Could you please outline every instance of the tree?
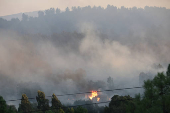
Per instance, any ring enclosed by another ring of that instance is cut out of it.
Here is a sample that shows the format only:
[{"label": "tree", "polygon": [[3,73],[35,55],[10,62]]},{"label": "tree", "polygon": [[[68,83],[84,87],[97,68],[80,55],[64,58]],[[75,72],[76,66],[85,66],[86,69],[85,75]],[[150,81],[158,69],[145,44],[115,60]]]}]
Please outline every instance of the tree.
[{"label": "tree", "polygon": [[27,15],[23,13],[22,16],[22,21],[28,21],[28,15]]},{"label": "tree", "polygon": [[36,99],[38,104],[37,108],[44,111],[49,109],[49,100],[47,99],[45,99],[45,95],[44,92],[43,92],[39,90],[38,91],[38,96],[36,96]]},{"label": "tree", "polygon": [[74,113],[88,113],[87,109],[84,108],[80,106],[76,108]]},{"label": "tree", "polygon": [[53,8],[49,8],[51,9],[45,10],[45,14],[48,16],[54,15],[55,13],[55,9]]},{"label": "tree", "polygon": [[48,111],[45,111],[45,113],[54,113],[54,112],[50,110],[46,110]]},{"label": "tree", "polygon": [[166,75],[170,77],[170,65],[169,63],[167,70]]},{"label": "tree", "polygon": [[69,12],[71,10],[67,7],[65,10],[65,12]]},{"label": "tree", "polygon": [[157,113],[170,113],[170,87],[169,66],[168,67],[166,74],[166,75],[162,72],[163,73],[159,73],[153,78],[155,79],[151,80],[144,81],[144,86],[143,86],[145,91],[144,92],[143,97],[140,97],[140,95],[137,95],[135,99],[136,103],[136,110],[134,110],[138,113],[138,112],[143,113],[143,112],[148,113],[154,112]]},{"label": "tree", "polygon": [[70,110],[70,113],[74,113],[74,109],[72,107]]},{"label": "tree", "polygon": [[8,111],[8,113],[17,113],[17,110],[15,106],[13,105],[7,105]]},{"label": "tree", "polygon": [[74,108],[68,108],[66,111],[66,113],[74,113]]},{"label": "tree", "polygon": [[[59,108],[60,109],[52,110],[48,111],[48,113],[65,113],[63,109]],[[46,111],[45,113],[47,113]]]},{"label": "tree", "polygon": [[107,79],[108,87],[111,89],[113,89],[113,78],[109,76]]},{"label": "tree", "polygon": [[51,106],[54,112],[55,111],[59,111],[56,109],[61,109],[62,108],[62,104],[61,103],[58,99],[54,93],[52,96],[52,103],[51,101],[52,105],[53,106]]},{"label": "tree", "polygon": [[17,111],[14,105],[7,105],[5,100],[4,100],[2,96],[0,96],[0,113],[17,113]]},{"label": "tree", "polygon": [[157,112],[157,111],[161,112],[161,109],[159,103],[157,101],[158,95],[156,94],[156,90],[154,85],[153,80],[146,80],[148,81],[144,81],[144,83],[143,87],[145,91],[144,92],[143,97],[139,96],[141,95],[136,95],[135,101],[136,109],[135,111],[138,113],[138,112],[140,113],[144,113],[142,112],[148,113]]},{"label": "tree", "polygon": [[30,112],[32,109],[31,103],[29,101],[27,96],[25,95],[27,94],[23,94],[22,97],[21,104],[19,104],[18,112],[21,113]]},{"label": "tree", "polygon": [[17,24],[21,21],[17,18],[12,18],[11,20],[11,24],[15,25],[13,24]]},{"label": "tree", "polygon": [[32,105],[31,106],[33,110],[39,110],[37,108],[38,104],[34,102],[30,104]]},{"label": "tree", "polygon": [[55,94],[53,94],[52,97],[52,108],[61,108],[62,106],[61,102],[59,101]]},{"label": "tree", "polygon": [[56,10],[56,14],[59,14],[61,11],[58,7]]},{"label": "tree", "polygon": [[131,113],[133,113],[135,109],[134,102],[133,103],[133,98],[129,96],[121,96],[115,95],[111,98],[111,102],[109,103],[109,107],[106,107],[104,111],[104,113],[126,113],[127,111]]},{"label": "tree", "polygon": [[7,112],[7,108],[6,101],[2,98],[4,97],[0,96],[0,113],[6,113]]},{"label": "tree", "polygon": [[65,113],[63,109],[60,108],[58,112],[56,113]]},{"label": "tree", "polygon": [[39,11],[38,13],[38,17],[41,17],[39,18],[44,17],[44,12],[43,11]]},{"label": "tree", "polygon": [[96,107],[97,107],[99,106],[95,106],[91,103],[94,103],[90,100],[76,100],[74,103],[75,106],[79,105],[88,104],[90,105],[86,105],[82,107],[86,109],[87,109],[88,113],[97,113]]},{"label": "tree", "polygon": [[170,90],[169,84],[170,80],[169,82],[169,76],[167,76],[162,72],[163,73],[158,73],[157,76],[155,76],[154,80],[153,78],[153,83],[155,87],[155,91],[156,89],[155,93],[157,97],[157,101],[161,104],[163,113],[167,113],[168,111],[169,110],[165,107],[166,105],[165,101],[168,97],[169,99],[170,94],[169,96]]}]

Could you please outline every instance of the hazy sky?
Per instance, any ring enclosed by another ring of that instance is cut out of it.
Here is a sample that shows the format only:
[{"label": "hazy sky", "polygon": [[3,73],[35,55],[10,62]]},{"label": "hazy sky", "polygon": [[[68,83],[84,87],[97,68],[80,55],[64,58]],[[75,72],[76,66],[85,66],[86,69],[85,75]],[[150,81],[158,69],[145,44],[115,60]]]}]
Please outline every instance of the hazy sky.
[{"label": "hazy sky", "polygon": [[57,7],[63,10],[67,7],[71,8],[73,6],[81,6],[81,7],[89,5],[94,6],[99,6],[106,7],[108,4],[113,5],[119,7],[121,6],[130,7],[136,6],[137,7],[151,6],[165,7],[169,9],[170,9],[170,0],[0,0],[0,16],[2,16],[14,14],[24,12],[30,12],[40,10],[48,9],[51,7],[57,8]]}]

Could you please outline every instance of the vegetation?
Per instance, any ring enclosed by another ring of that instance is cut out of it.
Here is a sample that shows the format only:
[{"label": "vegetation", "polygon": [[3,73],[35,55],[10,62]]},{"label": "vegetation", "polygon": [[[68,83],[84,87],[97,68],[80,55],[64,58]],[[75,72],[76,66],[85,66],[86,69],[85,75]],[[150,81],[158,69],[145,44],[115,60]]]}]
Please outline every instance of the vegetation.
[{"label": "vegetation", "polygon": [[125,113],[127,111],[131,112],[129,113],[133,113],[133,112],[135,108],[135,106],[133,100],[130,96],[121,96],[115,95],[111,98],[111,102],[109,103],[109,107],[105,107],[105,111],[103,112],[108,113]]},{"label": "vegetation", "polygon": [[[85,105],[83,106],[83,107],[87,109],[88,113],[98,113],[99,112],[99,108],[101,108],[96,104],[97,105],[93,105],[93,102],[90,100],[85,101],[87,100],[78,100],[74,102],[75,107],[76,105]],[[89,104],[87,105],[84,104]]]},{"label": "vegetation", "polygon": [[21,113],[29,112],[32,111],[32,107],[30,102],[29,101],[27,96],[25,95],[27,94],[23,94],[22,97],[21,104],[19,104],[18,112]]},{"label": "vegetation", "polygon": [[[45,93],[39,90],[38,92],[38,96],[36,97],[37,103],[38,104],[31,104],[28,99],[28,98],[25,93],[22,95],[21,104],[19,104],[18,113],[25,113],[33,111],[39,113],[154,113],[170,113],[170,66],[169,64],[166,74],[162,72],[157,74],[152,80],[148,80],[144,81],[144,86],[143,84],[144,92],[142,95],[138,94],[133,98],[128,95],[129,96],[124,96],[114,95],[111,99],[109,106],[105,106],[104,110],[103,110],[98,106],[88,105],[90,106],[82,106],[84,107],[79,106],[75,108],[68,108],[61,104],[61,103],[55,94],[52,95],[52,102],[51,100],[52,105],[50,108],[49,104],[49,100],[45,98]],[[16,106],[8,106],[2,96],[0,96],[0,113],[16,113],[17,111],[15,107]],[[74,102],[74,105],[87,104],[92,104],[92,101],[79,100]],[[112,84],[112,80],[110,77],[111,82]],[[37,109],[35,106],[37,105]]]},{"label": "vegetation", "polygon": [[[32,65],[32,62],[36,61],[35,66],[42,70],[54,65],[50,64],[48,67],[48,62],[44,61],[45,55],[50,56],[50,53],[54,53],[54,55],[62,53],[61,57],[65,59],[71,58],[71,65],[76,69],[77,67],[73,65],[75,59],[78,63],[75,64],[80,68],[79,64],[84,63],[90,58],[90,62],[95,58],[98,64],[93,66],[102,66],[96,70],[102,69],[104,65],[100,65],[100,58],[102,63],[102,58],[106,62],[112,62],[106,59],[109,58],[114,58],[115,55],[120,57],[117,61],[121,61],[123,55],[127,56],[127,60],[129,55],[132,60],[140,55],[143,57],[143,50],[147,52],[144,55],[153,50],[152,56],[157,55],[156,60],[158,58],[163,59],[165,54],[169,52],[169,47],[170,9],[158,7],[150,7],[146,6],[144,9],[135,7],[131,8],[127,8],[123,7],[119,8],[108,5],[105,9],[101,7],[93,7],[89,6],[80,8],[81,7],[72,7],[71,11],[68,7],[64,12],[59,9],[50,8],[50,9],[43,11],[39,11],[37,17],[30,17],[25,14],[22,15],[22,19],[14,18],[8,21],[4,19],[0,18],[0,28],[1,32],[7,31],[7,34],[11,34],[11,31],[22,36],[23,40],[19,41],[19,38],[12,37],[12,41],[11,40],[6,44],[8,38],[2,34],[1,37],[3,37],[1,54],[5,56],[12,56],[8,58],[13,62],[5,65],[10,68],[2,68],[6,72],[1,72],[0,75],[5,74],[0,79],[0,83],[3,83],[2,87],[6,86],[14,78],[6,77],[6,75],[16,73],[15,75],[20,74],[20,70],[26,70],[22,72],[33,71],[38,68],[34,68],[34,62]],[[36,113],[154,113],[170,113],[170,65],[169,65],[166,73],[159,73],[155,76],[148,77],[146,73],[141,73],[140,75],[144,90],[143,94],[136,94],[135,99],[129,96],[115,95],[113,96],[113,92],[108,92],[107,95],[112,97],[108,106],[102,107],[95,105],[88,105],[94,103],[90,100],[78,100],[73,103],[73,106],[89,104],[85,106],[73,107],[64,106],[54,93],[52,96],[51,101],[45,98],[45,94],[37,84],[29,83],[21,83],[17,84],[17,95],[22,93],[22,98],[20,103],[18,109],[13,105],[7,105],[7,104],[2,96],[0,96],[0,113],[25,113],[33,111]],[[49,79],[48,80],[53,83],[57,83],[65,80],[69,77],[68,81],[74,82],[78,92],[96,89],[114,89],[115,86],[113,77],[109,77],[106,84],[102,81],[93,82],[92,80],[88,81],[84,80],[83,74],[73,74],[77,76],[72,77],[67,75],[53,77],[56,73],[51,72],[51,70],[47,69],[44,74],[48,74]],[[87,30],[91,31],[91,27],[97,28],[95,32],[95,37],[99,37],[99,43],[95,44],[95,40],[89,40],[90,44],[89,47],[84,49],[84,42],[89,43],[85,41],[86,37],[92,38],[87,33],[83,32],[84,26],[89,26]],[[40,47],[42,51],[46,46],[41,48],[41,44],[37,43],[39,41],[52,43],[52,46],[47,46],[50,48],[44,50],[46,54],[42,54],[42,60],[38,52]],[[33,103],[29,101],[28,97],[35,97],[34,92],[37,92],[36,102]],[[98,51],[96,45],[99,45],[102,44],[103,52]],[[26,49],[26,54],[24,48],[31,47],[29,43],[24,43],[29,41],[36,47],[32,46],[32,49]],[[8,46],[14,41],[14,45],[18,47],[11,49],[13,46]],[[164,45],[165,51],[159,51],[163,49],[157,45]],[[153,68],[157,69],[163,68],[160,64]],[[114,54],[109,53],[113,51],[112,48],[116,48]],[[110,55],[110,57],[102,57],[103,54]],[[113,44],[115,46],[107,47],[107,44]],[[14,53],[16,48],[19,48],[14,56],[12,54]],[[16,89],[7,91],[11,94]],[[7,59],[4,60],[2,55],[2,60],[6,64]],[[53,57],[48,57],[49,61],[52,61]],[[91,69],[92,63],[87,62],[90,66],[90,71]],[[83,55],[83,60],[77,61]],[[114,70],[118,69],[117,66],[113,66]],[[62,64],[63,68],[65,65],[64,59]],[[152,48],[148,51],[144,50],[147,48]],[[8,72],[11,67],[13,71]],[[2,88],[1,92],[7,90]],[[142,62],[145,60],[136,59]],[[24,65],[28,65],[30,60],[31,61],[28,67]],[[169,61],[167,56],[165,61]],[[15,67],[19,63],[20,67]],[[36,75],[40,75],[39,70]],[[151,57],[146,56],[147,60]],[[21,45],[27,45],[19,47],[21,42]],[[30,88],[25,86],[27,86],[31,84]],[[153,37],[155,41],[152,43]],[[141,44],[146,41],[148,43]],[[108,67],[111,65],[106,63]],[[136,57],[131,57],[131,54]],[[19,68],[21,67],[26,67],[22,69]],[[89,49],[92,51],[85,51]],[[22,92],[28,92],[25,94]],[[37,51],[32,51],[33,49]],[[132,54],[137,52],[137,54]],[[146,78],[147,80],[143,82]],[[123,64],[118,67],[121,67]],[[60,63],[56,66],[60,65]],[[29,69],[25,69],[29,67]],[[119,70],[123,69],[123,67]]]},{"label": "vegetation", "polygon": [[144,86],[143,84],[144,92],[142,96],[140,95],[142,94],[137,94],[135,98],[131,98],[130,96],[120,96],[116,95],[112,97],[110,104],[109,102],[109,107],[105,107],[105,113],[170,113],[170,75],[169,77],[170,69],[170,64],[165,75],[162,71],[162,73],[158,73],[154,78],[153,80],[148,80],[144,81]]},{"label": "vegetation", "polygon": [[170,75],[169,77],[170,70],[170,66],[169,64],[167,71],[165,75],[162,71],[162,73],[158,73],[154,78],[153,80],[148,80],[144,82],[144,86],[143,86],[145,90],[143,96],[139,95],[141,94],[136,95],[135,101],[136,103],[136,108],[135,112],[140,113],[144,113],[142,112],[149,113],[153,112],[158,113],[170,113]]},{"label": "vegetation", "polygon": [[14,106],[9,106],[7,105],[5,100],[4,100],[2,96],[0,96],[0,113],[17,113],[17,112]]},{"label": "vegetation", "polygon": [[75,109],[75,113],[88,113],[87,109],[84,108],[80,106]]},{"label": "vegetation", "polygon": [[[61,10],[57,8],[56,10],[53,8],[38,12],[38,17],[30,17],[27,15],[23,14],[22,16],[22,20],[17,19],[19,18],[14,18],[9,21],[8,21],[4,19],[0,18],[0,29],[4,29],[13,30],[23,34],[46,34],[60,33],[64,31],[69,32],[79,31],[79,27],[77,27],[77,24],[82,21],[85,22],[92,22],[100,27],[103,32],[110,32],[113,36],[113,37],[118,35],[118,39],[119,38],[123,35],[127,34],[127,32],[133,32],[128,28],[134,27],[138,29],[140,28],[137,26],[141,26],[144,30],[140,29],[141,31],[151,35],[151,36],[154,34],[150,33],[152,29],[159,31],[159,35],[164,34],[163,36],[165,37],[167,33],[167,31],[161,29],[161,27],[164,27],[165,29],[169,29],[169,27],[167,28],[163,26],[164,24],[169,23],[169,9],[158,7],[150,7],[146,6],[144,9],[135,7],[131,8],[126,8],[122,6],[121,8],[120,8],[113,6],[108,5],[106,9],[103,8],[99,6],[99,7],[94,6],[94,7],[89,6],[85,7],[73,7],[71,11],[69,8],[66,8],[65,12],[59,11]],[[156,24],[154,23],[158,23],[159,27],[153,27],[151,26]],[[129,38],[134,36],[129,34],[128,38]],[[139,18],[136,17],[141,17]]]},{"label": "vegetation", "polygon": [[54,93],[52,96],[52,106],[51,106],[54,112],[55,112],[59,111],[55,108],[61,109],[60,110],[61,113],[64,111],[60,108],[62,108],[62,104],[61,103],[58,99]]}]

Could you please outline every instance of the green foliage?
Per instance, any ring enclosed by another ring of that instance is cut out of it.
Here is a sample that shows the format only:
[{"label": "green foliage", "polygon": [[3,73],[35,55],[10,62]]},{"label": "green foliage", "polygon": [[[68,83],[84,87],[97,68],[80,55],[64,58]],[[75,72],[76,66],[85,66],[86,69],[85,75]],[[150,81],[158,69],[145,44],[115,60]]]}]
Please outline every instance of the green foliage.
[{"label": "green foliage", "polygon": [[66,111],[66,113],[74,113],[74,108],[68,108]]},{"label": "green foliage", "polygon": [[6,101],[2,98],[4,97],[0,96],[0,113],[6,113],[7,112],[7,108]]},{"label": "green foliage", "polygon": [[74,105],[81,105],[86,104],[90,104],[92,105],[87,105],[86,107],[86,105],[82,107],[88,110],[88,113],[98,113],[98,106],[96,105],[91,104],[94,103],[90,100],[76,100],[74,103]]},{"label": "green foliage", "polygon": [[59,101],[55,94],[53,94],[52,97],[52,108],[61,108],[62,106],[61,102]]},{"label": "green foliage", "polygon": [[63,109],[60,108],[58,113],[65,113]]},{"label": "green foliage", "polygon": [[74,113],[74,109],[72,107],[70,110],[70,113]]},{"label": "green foliage", "polygon": [[20,113],[29,112],[33,109],[32,108],[31,104],[28,99],[29,98],[25,95],[27,94],[23,94],[22,97],[21,104],[19,104],[18,112]]},{"label": "green foliage", "polygon": [[41,110],[48,110],[50,108],[49,105],[49,100],[47,99],[45,99],[45,95],[44,92],[43,92],[39,90],[38,91],[38,96],[36,96],[36,99],[38,104],[37,108]]},{"label": "green foliage", "polygon": [[17,110],[15,106],[13,105],[7,105],[8,111],[8,113],[17,113]]},{"label": "green foliage", "polygon": [[2,98],[4,97],[0,96],[0,113],[17,113],[17,111],[15,107],[16,106],[10,105],[10,106],[6,104],[6,101]]},{"label": "green foliage", "polygon": [[[106,106],[103,110],[103,108],[96,105],[85,106],[83,107],[80,106],[74,109],[72,108],[64,109],[65,107],[61,103],[55,94],[52,95],[52,102],[51,100],[52,105],[50,109],[49,104],[49,100],[45,99],[45,95],[43,91],[38,91],[38,96],[36,96],[37,103],[30,103],[26,94],[23,94],[22,97],[21,104],[19,104],[18,113],[24,113],[36,110],[40,110],[35,113],[89,113],[96,113],[100,111],[100,113],[101,113],[101,111],[105,113],[170,113],[170,64],[165,75],[162,71],[162,73],[158,73],[154,78],[155,79],[151,80],[144,81],[144,86],[143,84],[144,91],[143,95],[139,94],[138,94],[133,98],[129,96],[123,96],[115,95],[112,97],[108,107]],[[17,111],[14,105],[7,105],[5,100],[4,100],[2,96],[0,96],[0,113],[17,113]],[[92,104],[91,100],[86,101],[84,100],[79,100],[74,102],[74,105],[88,104]],[[113,83],[113,80],[110,76],[108,79],[108,83]]]},{"label": "green foliage", "polygon": [[[60,109],[54,109],[56,110],[53,109],[48,111],[47,113],[65,113],[63,109],[59,108]],[[46,112],[45,111],[45,113],[46,113]]]},{"label": "green foliage", "polygon": [[[144,81],[143,89],[144,87],[144,93],[142,97],[140,94],[137,94],[134,99],[128,96],[119,96],[117,95],[113,96],[111,102],[109,103],[109,107],[105,107],[105,108],[104,112],[107,113],[170,113],[170,66],[169,64],[166,74],[166,76],[163,72],[156,75],[153,80],[150,80]],[[127,101],[119,101],[121,100],[125,100]],[[132,99],[130,100],[126,100],[127,99]]]},{"label": "green foliage", "polygon": [[33,110],[38,110],[37,107],[38,104],[36,103],[31,103],[31,106]]},{"label": "green foliage", "polygon": [[52,97],[52,102],[51,100],[52,106],[51,107],[53,112],[58,113],[64,113],[64,110],[60,108],[64,107],[63,106],[55,94],[53,94]]},{"label": "green foliage", "polygon": [[130,96],[121,96],[115,95],[111,98],[111,102],[109,103],[109,107],[105,107],[104,113],[124,113],[128,112],[133,113],[135,109],[135,106],[133,100]]},{"label": "green foliage", "polygon": [[136,95],[135,100],[136,107],[135,112],[138,113],[152,113],[150,112],[159,113],[170,113],[170,78],[169,74],[170,70],[170,65],[169,65],[167,70],[166,75],[162,72],[163,73],[158,73],[154,78],[153,80],[148,80],[144,82],[144,86],[143,86],[145,91],[143,97],[139,96],[141,95]]},{"label": "green foliage", "polygon": [[[158,73],[157,76],[156,75],[152,81],[146,81],[144,85],[144,87],[148,86],[145,89],[144,97],[143,101],[147,102],[146,103],[144,107],[150,109],[152,112],[152,108],[153,110],[154,108],[160,111],[161,112],[165,113],[170,112],[166,106],[168,106],[168,101],[166,101],[169,96],[170,91],[169,88],[170,90],[169,84],[170,80],[169,82],[169,76],[167,76],[163,73]],[[150,82],[150,86],[149,84]]]},{"label": "green foliage", "polygon": [[166,75],[170,77],[170,65],[169,63],[167,70],[166,74],[168,74]]},{"label": "green foliage", "polygon": [[80,106],[78,107],[74,110],[74,113],[88,113],[87,109],[84,108]]},{"label": "green foliage", "polygon": [[53,111],[49,110],[47,111],[44,112],[46,113],[55,113]]}]

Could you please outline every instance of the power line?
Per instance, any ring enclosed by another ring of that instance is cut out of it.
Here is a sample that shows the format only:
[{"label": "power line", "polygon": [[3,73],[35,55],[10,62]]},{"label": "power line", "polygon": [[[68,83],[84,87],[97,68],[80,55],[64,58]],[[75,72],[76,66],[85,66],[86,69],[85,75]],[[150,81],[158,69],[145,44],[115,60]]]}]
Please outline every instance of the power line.
[{"label": "power line", "polygon": [[[117,90],[124,90],[135,89],[139,89],[144,87],[133,87],[131,88],[124,88],[114,89],[110,90],[109,88],[109,90],[97,91],[95,92],[111,92]],[[74,93],[70,94],[56,95],[57,97],[64,96],[77,95],[81,94],[85,94],[92,93],[92,91],[88,91],[88,92]],[[25,100],[23,99],[16,99],[14,100],[8,100],[5,102],[14,101]],[[33,100],[37,98],[28,98],[29,100]],[[45,96],[48,97],[53,97],[51,96]],[[0,102],[2,102],[1,100]],[[3,100],[3,102],[4,102],[4,101]]]}]

